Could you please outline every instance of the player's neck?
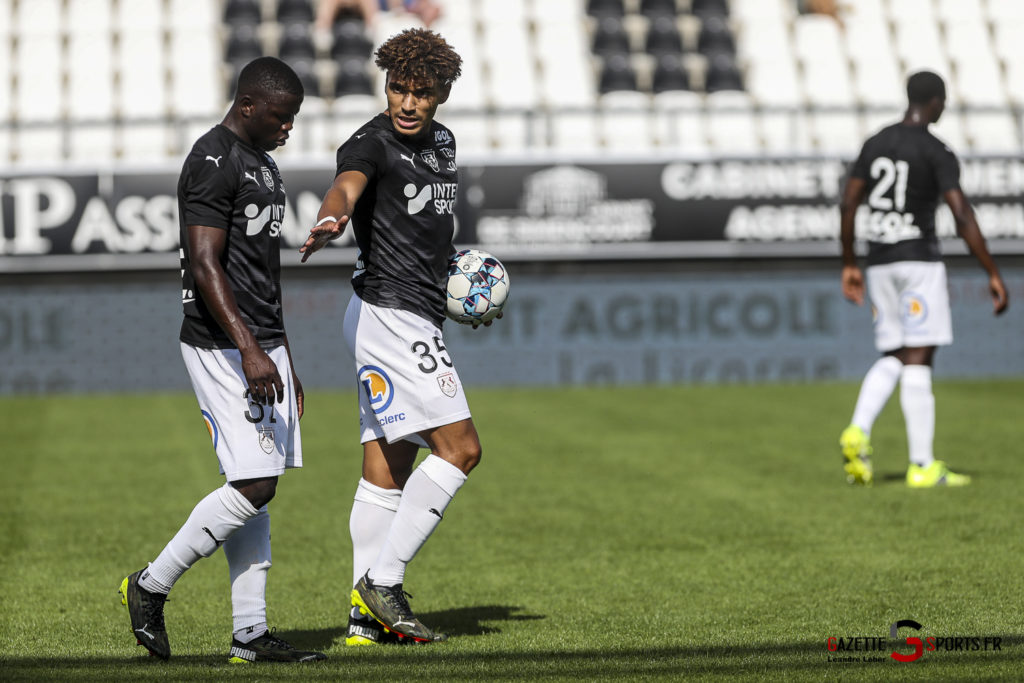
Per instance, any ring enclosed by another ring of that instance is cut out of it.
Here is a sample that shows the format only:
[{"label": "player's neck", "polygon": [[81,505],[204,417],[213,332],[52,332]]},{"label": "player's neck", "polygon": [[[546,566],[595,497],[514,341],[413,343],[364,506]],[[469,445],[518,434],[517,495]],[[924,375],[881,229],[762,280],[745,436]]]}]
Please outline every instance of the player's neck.
[{"label": "player's neck", "polygon": [[910,126],[927,127],[930,122],[930,117],[924,110],[918,107],[910,107],[907,110],[903,119],[902,124]]}]

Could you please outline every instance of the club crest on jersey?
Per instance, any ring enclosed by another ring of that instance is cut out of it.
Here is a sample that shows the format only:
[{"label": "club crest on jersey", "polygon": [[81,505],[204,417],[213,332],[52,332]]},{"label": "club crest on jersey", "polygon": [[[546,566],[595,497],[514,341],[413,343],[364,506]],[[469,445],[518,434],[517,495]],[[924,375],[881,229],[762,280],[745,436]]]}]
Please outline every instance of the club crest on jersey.
[{"label": "club crest on jersey", "polygon": [[457,385],[453,372],[445,372],[436,376],[436,378],[442,393],[450,398],[454,398],[457,392]]},{"label": "club crest on jersey", "polygon": [[913,292],[906,292],[901,296],[900,307],[900,313],[901,317],[907,325],[914,326],[922,324],[928,318],[928,308],[926,302],[923,297]]},{"label": "club crest on jersey", "polygon": [[456,172],[457,170],[457,166],[455,160],[450,160],[452,161],[448,161],[447,168],[448,171],[452,172]]},{"label": "club crest on jersey", "polygon": [[269,168],[264,165],[261,169],[263,179],[266,186],[269,190],[273,191],[275,187],[274,177]]},{"label": "club crest on jersey", "polygon": [[260,447],[265,453],[270,454],[275,450],[275,443],[273,428],[266,426],[262,426],[258,428],[258,438]]},{"label": "club crest on jersey", "polygon": [[427,151],[421,152],[420,156],[428,165],[434,172],[438,172],[440,167],[438,161],[437,157],[433,150],[429,150]]},{"label": "club crest on jersey", "polygon": [[389,407],[394,397],[394,385],[384,370],[376,366],[366,364],[357,371],[357,380],[364,390],[371,408],[375,414],[379,414]]},{"label": "club crest on jersey", "polygon": [[435,142],[445,144],[450,143],[452,140],[451,134],[446,130],[442,130],[435,131]]}]

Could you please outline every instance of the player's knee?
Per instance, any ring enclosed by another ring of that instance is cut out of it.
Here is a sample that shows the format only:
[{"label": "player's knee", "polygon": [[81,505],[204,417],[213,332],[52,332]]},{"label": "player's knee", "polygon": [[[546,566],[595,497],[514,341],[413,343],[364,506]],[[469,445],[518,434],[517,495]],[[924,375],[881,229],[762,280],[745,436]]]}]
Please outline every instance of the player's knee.
[{"label": "player's knee", "polygon": [[469,474],[469,472],[479,464],[482,454],[482,448],[479,442],[475,439],[471,442],[466,444],[461,450],[459,467],[465,474]]},{"label": "player's knee", "polygon": [[277,477],[263,479],[249,480],[242,482],[232,482],[232,485],[257,509],[261,508],[272,500],[276,493]]}]

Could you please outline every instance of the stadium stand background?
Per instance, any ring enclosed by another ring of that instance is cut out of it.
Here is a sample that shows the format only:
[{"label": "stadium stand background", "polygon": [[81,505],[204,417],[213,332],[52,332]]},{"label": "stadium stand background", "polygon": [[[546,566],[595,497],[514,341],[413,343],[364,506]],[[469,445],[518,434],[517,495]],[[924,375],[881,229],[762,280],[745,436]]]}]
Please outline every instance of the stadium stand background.
[{"label": "stadium stand background", "polygon": [[[1020,153],[1024,80],[1024,3],[1014,0],[858,0],[839,4],[838,17],[799,13],[796,0],[441,0],[443,17],[431,27],[445,35],[465,58],[465,70],[442,119],[458,133],[462,154],[521,155],[530,153],[724,155],[813,154],[851,156],[864,136],[903,111],[905,74],[922,67],[936,70],[948,80],[950,108],[935,130],[960,153]],[[312,28],[316,0],[0,0],[0,162],[23,166],[155,162],[180,159],[198,133],[220,120],[237,67],[259,54],[280,55],[301,73],[309,91],[294,138],[282,155],[326,160],[352,129],[380,108],[381,79],[369,59],[373,46],[404,27],[420,24],[413,15],[382,14],[372,29],[355,17],[338,20],[327,40],[317,40]]]}]

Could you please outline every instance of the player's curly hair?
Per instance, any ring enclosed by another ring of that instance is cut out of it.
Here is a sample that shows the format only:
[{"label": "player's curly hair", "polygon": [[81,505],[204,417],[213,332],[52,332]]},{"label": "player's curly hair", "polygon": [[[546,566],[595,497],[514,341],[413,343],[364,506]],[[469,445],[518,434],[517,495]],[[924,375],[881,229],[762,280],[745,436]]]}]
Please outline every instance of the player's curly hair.
[{"label": "player's curly hair", "polygon": [[451,85],[461,74],[462,59],[441,35],[426,29],[415,28],[405,30],[391,37],[380,46],[376,52],[375,64],[396,80],[414,83],[435,83],[442,87]]}]

